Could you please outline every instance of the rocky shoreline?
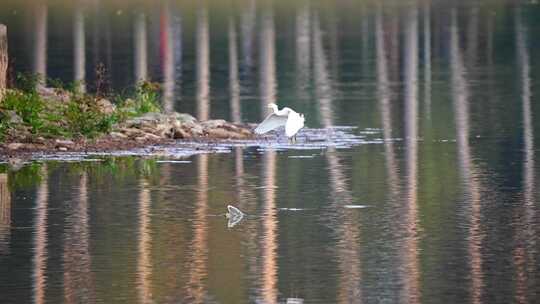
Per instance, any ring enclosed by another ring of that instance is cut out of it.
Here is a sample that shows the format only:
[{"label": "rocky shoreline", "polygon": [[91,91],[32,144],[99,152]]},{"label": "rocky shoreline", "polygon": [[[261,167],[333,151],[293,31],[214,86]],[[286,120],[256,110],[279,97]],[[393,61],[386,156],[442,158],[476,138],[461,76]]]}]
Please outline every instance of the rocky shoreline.
[{"label": "rocky shoreline", "polygon": [[214,120],[200,121],[188,114],[175,112],[170,114],[151,112],[116,125],[110,133],[102,135],[94,139],[80,138],[70,139],[24,136],[14,137],[9,141],[0,145],[0,154],[6,156],[18,155],[22,153],[45,152],[92,151],[107,151],[131,149],[160,144],[163,145],[175,143],[181,140],[213,142],[221,140],[236,139],[236,140],[253,139],[252,125],[235,124],[222,120]]},{"label": "rocky shoreline", "polygon": [[[43,152],[49,153],[74,151],[105,152],[176,143],[180,141],[191,141],[212,142],[231,139],[240,140],[255,138],[252,125],[230,123],[224,120],[214,120],[200,121],[188,114],[175,112],[166,114],[159,109],[157,97],[151,84],[143,84],[134,98],[129,98],[115,104],[106,99],[83,94],[76,94],[65,90],[38,86],[34,91],[26,92],[14,90],[7,91],[11,98],[8,104],[0,104],[0,129],[3,127],[0,145],[0,158],[23,155],[28,153]],[[44,125],[58,133],[67,132],[71,136],[54,135],[50,132],[46,132]],[[105,128],[101,128],[99,122],[108,123],[115,117],[116,122]],[[84,130],[95,135],[90,136],[84,135]]]}]

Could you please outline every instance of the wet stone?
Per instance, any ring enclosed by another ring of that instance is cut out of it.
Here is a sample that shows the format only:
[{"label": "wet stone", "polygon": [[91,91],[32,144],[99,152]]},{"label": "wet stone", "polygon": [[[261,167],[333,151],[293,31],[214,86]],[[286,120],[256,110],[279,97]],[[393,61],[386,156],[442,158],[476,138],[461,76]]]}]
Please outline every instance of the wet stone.
[{"label": "wet stone", "polygon": [[192,137],[202,136],[204,134],[204,130],[202,126],[200,124],[192,123],[187,123],[182,125],[182,129],[190,133],[191,133]]},{"label": "wet stone", "polygon": [[100,112],[104,114],[113,114],[116,109],[115,105],[110,102],[109,100],[105,99],[101,99],[97,101],[97,106]]},{"label": "wet stone", "polygon": [[71,140],[62,140],[58,139],[56,140],[55,141],[55,145],[58,147],[71,147],[75,145],[75,143]]},{"label": "wet stone", "polygon": [[111,132],[110,135],[112,138],[119,139],[127,139],[128,137],[127,135],[119,132]]},{"label": "wet stone", "polygon": [[181,127],[179,128],[175,128],[174,131],[173,135],[173,139],[188,139],[192,137],[191,133],[185,130]]},{"label": "wet stone", "polygon": [[45,138],[41,136],[38,137],[34,139],[34,143],[43,144],[46,142]]},{"label": "wet stone", "polygon": [[16,143],[11,143],[7,145],[7,149],[12,150],[17,150],[22,149],[25,145],[24,143],[20,143],[14,142]]},{"label": "wet stone", "polygon": [[19,124],[23,123],[23,122],[22,118],[18,115],[17,115],[15,111],[6,111],[6,113],[7,119],[10,124]]},{"label": "wet stone", "polygon": [[240,132],[235,132],[221,128],[215,128],[217,129],[212,129],[208,130],[208,137],[212,138],[221,139],[244,139],[249,138],[248,135],[244,134]]},{"label": "wet stone", "polygon": [[180,123],[194,123],[198,120],[196,118],[188,114],[184,113],[181,113],[175,112],[171,114],[169,114],[169,118],[171,118],[176,121]]},{"label": "wet stone", "polygon": [[[130,138],[138,138],[137,141],[141,141],[144,138],[152,140],[163,139],[191,139],[195,138],[218,139],[243,139],[252,137],[252,133],[249,127],[234,125],[223,120],[210,120],[200,122],[189,114],[173,112],[168,114],[156,113],[147,113],[140,117],[131,119],[117,127],[116,132],[122,133],[126,135]],[[153,136],[146,136],[143,134],[152,134]]]},{"label": "wet stone", "polygon": [[218,128],[223,126],[228,123],[224,120],[220,120],[222,119],[218,120],[212,120],[204,121],[200,123],[203,128],[208,129]]},{"label": "wet stone", "polygon": [[141,130],[136,128],[122,128],[124,129],[120,129],[120,133],[121,132],[127,136],[127,137],[132,138],[137,137],[143,134],[145,132]]},{"label": "wet stone", "polygon": [[156,141],[161,139],[163,138],[159,136],[151,133],[147,133],[142,137],[146,140],[156,140]]}]

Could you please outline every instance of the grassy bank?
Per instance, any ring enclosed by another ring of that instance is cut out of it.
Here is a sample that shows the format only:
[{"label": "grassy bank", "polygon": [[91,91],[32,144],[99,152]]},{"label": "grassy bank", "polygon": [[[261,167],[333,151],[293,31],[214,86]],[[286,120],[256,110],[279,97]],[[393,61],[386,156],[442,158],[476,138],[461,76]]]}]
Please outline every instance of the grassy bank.
[{"label": "grassy bank", "polygon": [[55,84],[51,87],[39,86],[40,80],[34,76],[18,76],[15,87],[8,90],[0,104],[0,142],[17,141],[31,142],[33,139],[40,138],[48,139],[55,138],[75,139],[80,138],[94,138],[110,132],[114,125],[149,112],[160,112],[159,101],[159,86],[149,82],[140,82],[129,96],[109,94],[95,94],[83,93],[78,90],[79,86],[75,84],[67,85],[57,82],[48,81]]},{"label": "grassy bank", "polygon": [[125,150],[156,145],[171,144],[179,140],[192,141],[214,141],[237,139],[251,139],[254,137],[251,125],[230,123],[220,119],[200,121],[188,114],[175,112],[165,113],[161,110],[159,103],[159,85],[149,82],[141,82],[127,97],[122,95],[97,93],[91,94],[81,92],[78,85],[65,86],[60,83],[52,87],[44,87],[33,77],[19,79],[16,88],[9,89],[0,103],[0,160],[13,156],[20,156],[25,153],[41,152],[50,153],[66,151],[91,151],[100,152]]}]

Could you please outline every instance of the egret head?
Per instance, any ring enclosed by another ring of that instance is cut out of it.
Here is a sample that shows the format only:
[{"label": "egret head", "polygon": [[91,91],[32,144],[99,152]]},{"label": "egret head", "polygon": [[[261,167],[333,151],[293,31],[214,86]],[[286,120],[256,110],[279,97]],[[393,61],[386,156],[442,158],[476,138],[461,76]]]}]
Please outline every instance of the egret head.
[{"label": "egret head", "polygon": [[274,103],[269,103],[267,107],[273,109],[275,109],[277,112],[277,108],[278,108],[276,104]]}]

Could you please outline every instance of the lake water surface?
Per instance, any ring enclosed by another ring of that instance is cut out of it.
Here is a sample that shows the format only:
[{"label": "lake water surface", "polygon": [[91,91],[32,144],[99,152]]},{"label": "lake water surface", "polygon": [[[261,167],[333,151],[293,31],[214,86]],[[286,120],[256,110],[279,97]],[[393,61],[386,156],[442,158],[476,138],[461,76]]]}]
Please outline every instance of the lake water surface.
[{"label": "lake water surface", "polygon": [[[308,131],[300,131],[297,147],[236,145],[190,156],[170,154],[141,157],[86,156],[64,161],[37,160],[16,171],[0,163],[0,303],[303,303],[538,303],[540,299],[540,222],[538,149],[540,126],[535,119],[540,113],[536,100],[540,93],[540,5],[499,1],[477,3],[403,2],[299,1],[234,1],[204,5],[177,1],[3,1],[0,22],[8,25],[13,70],[37,73],[66,81],[83,81],[89,91],[96,91],[96,67],[105,67],[106,88],[130,91],[138,80],[149,79],[162,83],[164,109],[188,112],[201,119],[218,118],[238,122],[257,122],[266,115],[266,104],[273,101],[306,114],[306,125],[331,135],[342,129],[354,139],[344,146],[328,140],[321,146],[310,146]],[[225,218],[227,205],[234,205],[246,214],[237,224]]]}]

